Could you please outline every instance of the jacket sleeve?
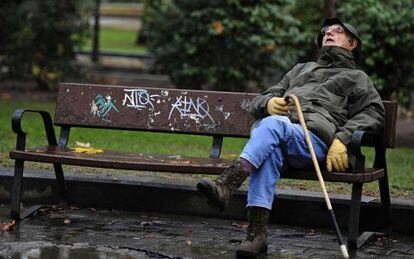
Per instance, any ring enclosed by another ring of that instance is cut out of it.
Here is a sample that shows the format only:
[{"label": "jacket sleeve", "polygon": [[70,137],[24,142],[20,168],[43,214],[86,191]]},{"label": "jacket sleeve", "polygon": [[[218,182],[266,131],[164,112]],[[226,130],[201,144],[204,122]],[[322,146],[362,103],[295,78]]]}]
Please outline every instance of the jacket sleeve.
[{"label": "jacket sleeve", "polygon": [[285,74],[285,75],[279,83],[269,88],[263,92],[258,96],[254,98],[249,108],[249,112],[252,114],[255,119],[260,119],[265,117],[268,116],[267,109],[266,110],[267,103],[271,97],[282,97],[288,88],[289,86],[290,76],[292,72],[292,70]]},{"label": "jacket sleeve", "polygon": [[372,82],[366,74],[365,76],[365,80],[357,81],[358,85],[355,86],[355,90],[349,95],[349,112],[348,121],[343,126],[339,127],[335,135],[335,137],[341,140],[346,145],[350,142],[351,136],[353,132],[358,130],[367,131],[382,131],[384,122],[385,111],[381,99]]}]

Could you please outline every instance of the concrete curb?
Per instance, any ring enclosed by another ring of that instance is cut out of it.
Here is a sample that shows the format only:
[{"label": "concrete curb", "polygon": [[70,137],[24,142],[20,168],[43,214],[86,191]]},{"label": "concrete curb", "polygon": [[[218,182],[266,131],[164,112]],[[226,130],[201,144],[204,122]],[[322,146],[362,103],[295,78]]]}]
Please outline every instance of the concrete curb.
[{"label": "concrete curb", "polygon": [[[205,200],[196,190],[194,182],[187,182],[156,178],[131,176],[122,176],[88,175],[72,173],[65,173],[68,189],[68,202],[76,206],[113,209],[180,214],[241,220],[246,220],[246,213],[245,209],[247,190],[238,191],[230,203],[223,212],[214,211],[207,206]],[[327,212],[322,193],[316,192],[289,190],[279,190],[274,205],[271,215],[271,223],[284,224],[311,227],[331,228],[331,221]],[[26,170],[23,188],[23,204],[53,204],[59,201],[53,172],[38,170]],[[414,235],[414,200],[392,199],[393,225],[393,231],[398,233]],[[380,222],[379,200],[375,198],[364,196],[361,208],[361,230],[371,228]],[[350,197],[346,195],[330,194],[331,199],[340,227],[346,230],[348,218]],[[13,173],[8,169],[0,167],[0,202],[8,204],[10,200]]]}]

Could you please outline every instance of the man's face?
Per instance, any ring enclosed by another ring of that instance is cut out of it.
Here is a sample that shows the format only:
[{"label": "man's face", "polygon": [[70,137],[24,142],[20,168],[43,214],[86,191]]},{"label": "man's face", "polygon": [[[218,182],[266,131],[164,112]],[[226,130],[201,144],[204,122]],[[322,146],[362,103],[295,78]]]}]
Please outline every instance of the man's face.
[{"label": "man's face", "polygon": [[333,25],[324,27],[321,32],[324,35],[322,41],[322,46],[336,46],[344,48],[351,51],[356,48],[356,47],[358,43],[356,39],[349,40],[351,39],[350,35],[346,32],[345,28],[339,24],[335,24]]}]

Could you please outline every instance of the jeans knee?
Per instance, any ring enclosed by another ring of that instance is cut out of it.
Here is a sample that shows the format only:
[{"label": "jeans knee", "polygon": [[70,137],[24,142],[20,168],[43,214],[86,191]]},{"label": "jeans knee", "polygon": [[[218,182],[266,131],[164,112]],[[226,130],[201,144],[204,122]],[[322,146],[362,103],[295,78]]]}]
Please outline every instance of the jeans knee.
[{"label": "jeans knee", "polygon": [[288,124],[291,124],[290,120],[285,116],[274,115],[264,118],[257,126],[257,127],[261,127],[266,129],[274,131],[275,130],[284,130],[286,129]]}]

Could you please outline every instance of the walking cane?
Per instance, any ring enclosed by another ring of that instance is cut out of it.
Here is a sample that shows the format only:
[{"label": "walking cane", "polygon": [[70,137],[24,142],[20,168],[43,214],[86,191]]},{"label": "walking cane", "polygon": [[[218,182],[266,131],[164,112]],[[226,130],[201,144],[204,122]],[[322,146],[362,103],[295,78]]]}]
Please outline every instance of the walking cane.
[{"label": "walking cane", "polygon": [[321,172],[319,166],[309,135],[301,109],[299,101],[295,95],[289,94],[284,98],[288,102],[289,98],[293,100],[298,116],[301,126],[302,126],[305,137],[311,156],[320,184],[321,185],[325,200],[332,219],[338,241],[342,254],[344,258],[349,258],[348,252],[342,236],[330,201]]}]

